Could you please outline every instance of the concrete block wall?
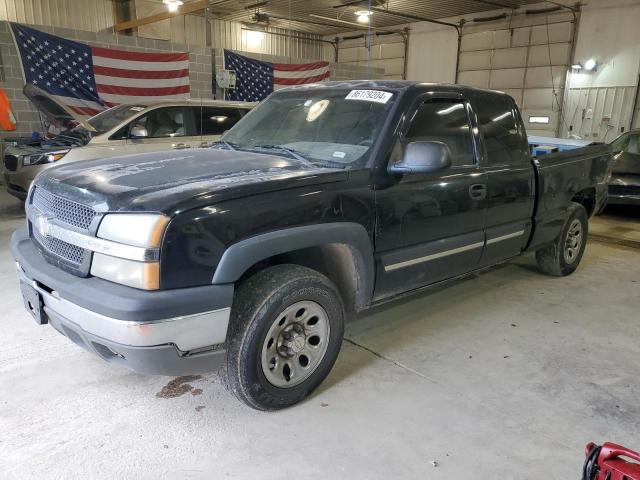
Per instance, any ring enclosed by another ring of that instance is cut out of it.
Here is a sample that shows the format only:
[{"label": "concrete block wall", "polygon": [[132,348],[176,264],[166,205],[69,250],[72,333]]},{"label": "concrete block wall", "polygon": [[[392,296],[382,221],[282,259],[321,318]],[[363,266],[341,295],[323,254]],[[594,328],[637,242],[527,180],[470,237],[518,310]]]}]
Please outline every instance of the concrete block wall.
[{"label": "concrete block wall", "polygon": [[[189,65],[191,98],[212,98],[212,65],[210,51],[201,45],[190,45],[123,35],[115,35],[62,28],[57,27],[33,26],[33,28],[52,34],[94,46],[131,51],[157,52],[162,51],[189,52]],[[5,137],[28,135],[35,131],[41,131],[40,117],[31,104],[22,94],[24,83],[19,59],[8,22],[0,20],[0,43],[1,65],[0,87],[5,89],[14,109],[17,120],[17,130],[13,132],[0,132],[0,136]]]},{"label": "concrete block wall", "polygon": [[[329,63],[330,73],[330,80],[347,80],[370,79],[381,79],[385,78],[385,72],[384,68],[374,67],[369,68],[365,65],[333,63]],[[307,59],[291,57],[238,51],[238,53],[257,60],[275,63],[310,63],[314,61],[313,59]],[[218,72],[223,69],[224,63],[224,56],[223,49],[215,49],[214,71]],[[223,90],[216,86],[216,98],[223,98]]]},{"label": "concrete block wall", "polygon": [[[189,66],[191,98],[223,98],[221,89],[213,90],[213,72],[223,68],[223,49],[214,49],[213,54],[205,46],[174,43],[168,41],[151,39],[133,36],[106,34],[58,27],[32,26],[38,30],[94,46],[132,51],[156,52],[161,51],[189,52]],[[18,123],[17,130],[13,132],[0,132],[0,136],[7,137],[29,135],[34,131],[42,131],[39,114],[22,94],[24,83],[19,59],[8,22],[0,20],[0,52],[1,56],[0,73],[0,87],[5,89],[14,109]],[[345,80],[371,78],[384,78],[386,71],[382,68],[370,68],[365,65],[330,63],[330,79],[335,80]],[[314,60],[275,55],[239,52],[253,58],[265,61],[284,63],[306,63]]]}]

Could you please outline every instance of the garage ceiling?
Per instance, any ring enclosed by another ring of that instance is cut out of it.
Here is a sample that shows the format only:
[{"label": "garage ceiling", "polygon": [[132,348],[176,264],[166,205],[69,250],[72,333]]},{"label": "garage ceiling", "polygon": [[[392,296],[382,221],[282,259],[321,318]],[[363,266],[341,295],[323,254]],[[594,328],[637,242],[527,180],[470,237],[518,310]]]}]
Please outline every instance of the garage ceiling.
[{"label": "garage ceiling", "polygon": [[[357,24],[355,11],[367,9],[370,1],[342,0],[212,0],[211,11],[216,17],[227,20],[259,25],[266,25],[317,34],[328,35],[352,31],[359,28],[366,29],[366,24]],[[415,16],[436,19],[476,13],[503,8],[512,9],[528,4],[539,3],[539,0],[371,0],[371,6],[391,12],[400,12]],[[415,21],[399,15],[376,10],[371,17],[371,26],[375,28],[387,28]]]}]

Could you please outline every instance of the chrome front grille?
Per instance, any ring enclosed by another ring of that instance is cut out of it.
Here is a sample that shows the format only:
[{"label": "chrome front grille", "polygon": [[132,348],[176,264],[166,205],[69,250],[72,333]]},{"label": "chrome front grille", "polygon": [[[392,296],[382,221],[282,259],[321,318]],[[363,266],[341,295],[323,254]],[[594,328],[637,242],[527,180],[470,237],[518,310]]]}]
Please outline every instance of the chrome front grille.
[{"label": "chrome front grille", "polygon": [[64,241],[53,236],[43,234],[38,227],[39,217],[46,217],[48,221],[63,228],[74,227],[69,229],[79,233],[90,234],[91,225],[97,214],[92,208],[56,195],[36,185],[32,193],[28,210],[29,211],[30,231],[34,241],[47,261],[56,265],[74,274],[82,276],[88,275],[91,258],[91,251]]},{"label": "chrome front grille", "polygon": [[34,187],[32,202],[33,207],[41,212],[55,217],[59,221],[83,230],[88,230],[96,214],[94,210],[89,207],[53,194],[39,187]]},{"label": "chrome front grille", "polygon": [[32,230],[34,239],[47,251],[51,254],[64,260],[70,263],[77,268],[81,268],[85,257],[89,252],[77,246],[68,243],[53,237],[44,237],[34,228]]}]

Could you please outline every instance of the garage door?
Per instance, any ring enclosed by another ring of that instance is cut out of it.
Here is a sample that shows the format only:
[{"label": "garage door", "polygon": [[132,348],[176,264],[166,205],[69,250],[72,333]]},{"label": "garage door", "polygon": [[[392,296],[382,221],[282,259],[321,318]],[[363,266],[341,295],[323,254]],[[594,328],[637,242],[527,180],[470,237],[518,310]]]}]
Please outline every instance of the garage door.
[{"label": "garage door", "polygon": [[372,35],[371,40],[371,52],[367,47],[367,40],[365,34],[359,34],[351,38],[345,37],[338,42],[338,62],[340,63],[364,66],[370,66],[374,68],[384,68],[386,79],[403,79],[405,59],[405,41],[403,36],[399,34],[386,35],[376,34]]},{"label": "garage door", "polygon": [[513,17],[500,24],[486,25],[472,24],[464,27],[458,72],[458,83],[504,91],[515,98],[522,112],[529,134],[544,135],[555,135],[564,119],[560,116],[567,73],[570,60],[574,23],[572,15],[560,13],[549,16],[536,15]]}]

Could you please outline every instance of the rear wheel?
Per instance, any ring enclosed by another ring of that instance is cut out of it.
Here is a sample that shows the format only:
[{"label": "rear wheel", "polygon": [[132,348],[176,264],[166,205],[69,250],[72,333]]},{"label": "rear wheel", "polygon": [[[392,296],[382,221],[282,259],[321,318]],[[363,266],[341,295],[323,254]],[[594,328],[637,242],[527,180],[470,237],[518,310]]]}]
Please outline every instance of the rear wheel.
[{"label": "rear wheel", "polygon": [[330,280],[316,271],[296,265],[278,265],[258,272],[240,285],[235,296],[228,345],[226,376],[227,387],[234,395],[251,407],[262,410],[274,410],[284,408],[299,402],[309,395],[327,376],[336,360],[342,342],[344,311],[342,301],[336,288]]},{"label": "rear wheel", "polygon": [[554,242],[536,252],[536,258],[539,268],[545,273],[556,276],[565,276],[574,272],[578,266],[584,253],[588,234],[588,217],[585,208],[581,205],[576,203],[572,203],[569,209],[567,218],[564,225],[562,232]]}]

